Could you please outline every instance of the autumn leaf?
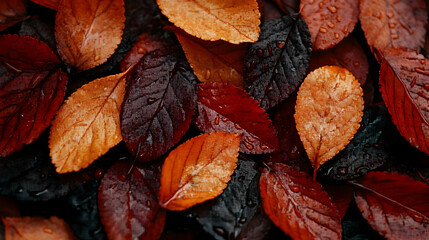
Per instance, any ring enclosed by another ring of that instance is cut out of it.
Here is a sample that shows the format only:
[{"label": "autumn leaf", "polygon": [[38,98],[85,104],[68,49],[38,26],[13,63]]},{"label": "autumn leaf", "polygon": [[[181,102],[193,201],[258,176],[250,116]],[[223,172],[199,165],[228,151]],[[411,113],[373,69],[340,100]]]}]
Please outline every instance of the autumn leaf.
[{"label": "autumn leaf", "polygon": [[196,88],[196,84],[197,80],[183,53],[177,46],[173,47],[164,47],[144,56],[135,67],[135,72],[128,83],[126,93],[121,112],[121,132],[128,149],[137,157],[139,161],[149,161],[162,155],[183,137],[189,127],[191,120],[196,108],[196,101],[197,97]]},{"label": "autumn leaf", "polygon": [[265,211],[273,222],[277,226],[294,239],[341,239],[341,222],[337,211],[327,194],[319,183],[309,177],[306,173],[298,171],[287,165],[280,163],[269,163],[262,169],[262,173],[260,179],[260,190],[263,202],[263,206]]},{"label": "autumn leaf", "polygon": [[352,36],[348,36],[334,47],[326,50],[319,50],[313,51],[311,57],[309,67],[307,71],[310,72],[320,67],[327,65],[334,65],[342,67],[348,69],[358,80],[361,86],[363,86],[367,79],[369,68],[368,60],[364,51],[356,39]]},{"label": "autumn leaf", "polygon": [[5,1],[1,1],[0,4],[0,31],[2,31],[7,28],[11,26],[28,18],[26,10],[27,6],[27,2],[24,0],[9,0]]},{"label": "autumn leaf", "polygon": [[58,112],[52,124],[49,145],[52,162],[56,167],[58,173],[64,173],[79,170],[86,167],[99,157],[105,153],[112,147],[118,144],[122,139],[119,120],[121,105],[124,98],[125,88],[126,71],[122,73],[97,79],[83,86],[70,96]]},{"label": "autumn leaf", "polygon": [[219,40],[224,40],[236,44],[243,42],[256,42],[259,35],[260,15],[257,0],[231,0],[227,1],[219,0],[200,0],[192,1],[188,0],[184,1],[178,0],[156,0],[163,14],[167,16],[171,22],[188,33],[199,38],[212,41]]},{"label": "autumn leaf", "polygon": [[240,152],[251,154],[259,154],[272,152],[278,149],[278,145],[277,134],[267,113],[260,107],[258,102],[249,96],[247,92],[237,87],[224,83],[203,83],[198,85],[198,115],[195,121],[196,125],[204,132],[219,131],[242,133],[242,138],[240,144]]},{"label": "autumn leaf", "polygon": [[176,35],[195,74],[201,82],[227,82],[239,87],[243,87],[243,71],[244,59],[248,45],[247,43],[236,45],[222,41],[209,42],[211,41],[204,41],[192,36],[181,30],[176,28],[170,28]]},{"label": "autumn leaf", "polygon": [[359,1],[355,0],[328,0],[330,1],[322,0],[301,0],[300,5],[301,13],[308,26],[311,36],[313,49],[327,49],[333,47],[352,32],[358,20],[359,10],[359,6],[358,8]]},{"label": "autumn leaf", "polygon": [[310,57],[311,49],[310,33],[305,22],[302,18],[286,16],[284,17],[263,23],[261,27],[261,34],[258,41],[250,46],[246,54],[244,73],[245,88],[253,98],[260,102],[262,108],[265,109],[271,108],[286,98],[296,90],[304,78]]},{"label": "autumn leaf", "polygon": [[[313,166],[315,174],[320,166],[334,156],[348,144],[360,126],[360,122],[363,114],[363,93],[359,83],[349,71],[343,68],[335,66],[325,66],[314,71],[307,75],[299,90],[295,109],[296,111],[295,115],[296,127],[309,158]],[[313,178],[317,177],[314,173]]]},{"label": "autumn leaf", "polygon": [[127,163],[119,161],[105,174],[101,182],[98,195],[100,212],[101,219],[108,235],[109,239],[159,239],[164,227],[166,212],[159,207],[157,197],[159,186],[159,181],[161,174],[161,164],[156,164],[145,166],[135,166],[127,176],[130,167]]},{"label": "autumn leaf", "polygon": [[68,225],[65,221],[57,217],[53,216],[47,219],[40,217],[25,217],[21,218],[17,217],[10,217],[2,218],[3,223],[5,226],[5,240],[31,240],[35,239],[54,240],[75,240],[77,239],[73,234]]},{"label": "autumn leaf", "polygon": [[68,77],[66,73],[58,67],[60,63],[55,55],[47,45],[33,38],[27,37],[20,37],[16,35],[1,35],[0,40],[0,86],[0,156],[5,156],[17,150],[21,149],[24,144],[28,144],[34,141],[50,123],[51,120],[64,98]]},{"label": "autumn leaf", "polygon": [[429,234],[429,229],[427,226],[429,223],[429,205],[427,199],[429,199],[429,186],[419,181],[412,179],[408,176],[395,173],[377,172],[372,172],[352,184],[356,187],[356,193],[355,197],[356,203],[363,215],[370,225],[382,235],[388,239],[426,239]]},{"label": "autumn leaf", "polygon": [[365,1],[359,1],[360,12],[359,17],[362,29],[364,31],[368,44],[372,47],[383,52],[391,48],[405,47],[411,49],[423,47],[425,39],[425,34],[427,30],[427,16],[425,2],[422,0],[404,1],[386,0],[367,0]]},{"label": "autumn leaf", "polygon": [[121,41],[124,25],[125,18],[124,13],[124,4],[123,0],[96,0],[92,1],[80,0],[61,0],[58,9],[55,25],[55,35],[57,42],[58,53],[64,61],[72,67],[80,71],[92,68],[105,62],[115,51]]},{"label": "autumn leaf", "polygon": [[56,11],[58,10],[58,8],[60,0],[30,0],[32,1],[43,6],[50,8]]},{"label": "autumn leaf", "polygon": [[161,206],[166,209],[178,211],[186,209],[197,204],[216,197],[222,193],[231,177],[236,165],[241,134],[221,132],[213,132],[195,137],[187,141],[171,152],[166,159],[162,168],[161,184],[159,194],[159,201]]},{"label": "autumn leaf", "polygon": [[401,49],[394,49],[386,51],[381,65],[380,74],[380,89],[384,102],[385,102],[394,123],[398,129],[401,135],[415,147],[429,155],[429,111],[428,107],[429,103],[429,61],[421,55],[409,50]]}]

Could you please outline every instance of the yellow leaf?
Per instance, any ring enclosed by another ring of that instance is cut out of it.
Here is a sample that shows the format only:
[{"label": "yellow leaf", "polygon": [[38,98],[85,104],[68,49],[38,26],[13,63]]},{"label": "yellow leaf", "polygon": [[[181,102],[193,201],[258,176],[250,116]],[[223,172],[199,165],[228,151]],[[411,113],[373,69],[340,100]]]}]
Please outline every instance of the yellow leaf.
[{"label": "yellow leaf", "polygon": [[300,87],[295,108],[295,115],[296,127],[315,172],[324,163],[333,157],[347,145],[359,128],[363,113],[364,104],[363,93],[359,83],[353,75],[347,70],[343,68],[335,66],[325,66],[315,70],[308,75]]},{"label": "yellow leaf", "polygon": [[86,167],[99,157],[105,153],[112,147],[118,144],[122,139],[120,128],[120,111],[125,91],[125,82],[127,71],[119,74],[97,79],[83,86],[70,96],[58,112],[52,124],[49,146],[53,164],[56,166],[56,172],[63,173],[79,170]]}]

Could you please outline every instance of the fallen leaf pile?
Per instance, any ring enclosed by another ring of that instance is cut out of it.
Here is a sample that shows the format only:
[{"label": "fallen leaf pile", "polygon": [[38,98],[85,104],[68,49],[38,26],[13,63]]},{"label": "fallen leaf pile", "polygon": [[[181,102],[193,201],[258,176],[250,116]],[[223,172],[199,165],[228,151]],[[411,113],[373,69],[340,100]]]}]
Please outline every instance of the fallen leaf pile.
[{"label": "fallen leaf pile", "polygon": [[429,235],[429,54],[428,1],[421,0],[93,0],[7,0],[0,3],[0,239],[261,239],[416,239],[426,239]]}]

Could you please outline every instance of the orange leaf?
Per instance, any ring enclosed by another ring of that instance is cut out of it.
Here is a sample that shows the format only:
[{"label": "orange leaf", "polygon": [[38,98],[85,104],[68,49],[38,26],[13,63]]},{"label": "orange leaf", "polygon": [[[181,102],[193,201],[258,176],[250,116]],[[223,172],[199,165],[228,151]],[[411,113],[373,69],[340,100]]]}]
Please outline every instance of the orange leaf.
[{"label": "orange leaf", "polygon": [[73,233],[66,222],[58,217],[53,216],[48,219],[40,217],[22,217],[24,218],[13,217],[1,218],[5,226],[5,240],[32,240],[36,239],[51,240],[72,240],[77,239],[73,234]]},{"label": "orange leaf", "polygon": [[119,117],[121,106],[125,92],[125,76],[127,72],[119,74],[97,79],[83,86],[70,96],[58,112],[52,124],[49,145],[52,161],[56,167],[57,172],[62,173],[79,170],[86,167],[99,157],[105,153],[112,147],[118,144],[122,139]]},{"label": "orange leaf", "polygon": [[171,210],[183,210],[210,199],[214,198],[222,193],[235,169],[240,145],[241,134],[221,132],[213,132],[209,134],[204,134],[193,138],[184,143],[170,153],[166,159],[162,168],[161,184],[159,194],[159,200],[162,207]]},{"label": "orange leaf", "polygon": [[167,16],[171,22],[188,33],[199,38],[212,41],[219,40],[224,40],[235,44],[243,42],[257,42],[260,30],[260,13],[258,8],[258,4],[256,0],[192,0],[156,0],[163,14]]},{"label": "orange leaf", "polygon": [[58,53],[65,62],[78,70],[85,70],[94,67],[103,63],[112,55],[119,44],[121,42],[125,19],[124,12],[124,4],[123,0],[94,0],[90,1],[84,0],[64,0],[59,3],[55,26],[55,35],[57,42]]},{"label": "orange leaf", "polygon": [[347,145],[359,128],[363,113],[364,101],[362,96],[363,92],[359,83],[349,71],[343,68],[335,66],[326,66],[317,69],[310,73],[305,79],[299,90],[295,109],[296,111],[295,116],[296,126],[302,142],[315,171],[324,163],[329,160]]},{"label": "orange leaf", "polygon": [[244,43],[237,45],[222,41],[211,42],[209,41],[204,41],[187,34],[179,29],[174,28],[173,30],[177,37],[195,74],[201,82],[227,82],[242,88],[244,84],[243,79],[243,72],[244,60],[248,44]]}]

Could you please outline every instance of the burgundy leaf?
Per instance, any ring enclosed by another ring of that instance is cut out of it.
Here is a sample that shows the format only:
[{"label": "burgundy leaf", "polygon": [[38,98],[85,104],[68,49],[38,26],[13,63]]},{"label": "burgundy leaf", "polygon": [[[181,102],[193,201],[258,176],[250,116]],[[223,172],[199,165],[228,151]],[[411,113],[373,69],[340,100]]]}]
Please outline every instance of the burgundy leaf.
[{"label": "burgundy leaf", "polygon": [[101,182],[98,196],[101,219],[107,233],[109,239],[158,239],[160,236],[164,227],[165,219],[165,211],[159,207],[157,195],[158,194],[161,165],[157,163],[143,166],[136,165],[127,176],[127,173],[131,166],[124,162],[117,162],[105,175]]},{"label": "burgundy leaf", "polygon": [[262,174],[260,178],[260,188],[264,209],[272,221],[286,233],[290,235],[293,239],[341,239],[341,222],[337,210],[331,201],[328,195],[323,189],[321,185],[310,177],[306,173],[296,170],[291,167],[281,163],[269,163],[262,170]]},{"label": "burgundy leaf", "polygon": [[182,138],[189,127],[192,116],[196,108],[196,78],[191,69],[182,51],[176,47],[166,47],[144,56],[135,68],[135,72],[131,78],[127,87],[121,114],[121,131],[125,142],[130,151],[137,156],[139,161],[149,161],[163,154]]},{"label": "burgundy leaf", "polygon": [[272,107],[288,97],[292,93],[296,90],[303,80],[309,62],[311,51],[311,44],[310,33],[304,20],[298,16],[293,17],[285,16],[284,17],[263,23],[261,27],[261,31],[258,42],[252,44],[246,54],[244,73],[245,86],[250,95],[260,102],[262,108],[267,109]]},{"label": "burgundy leaf", "polygon": [[28,144],[35,140],[50,123],[56,111],[62,102],[64,98],[68,77],[66,73],[58,68],[60,62],[55,55],[47,45],[33,38],[27,37],[20,37],[16,35],[5,35],[0,37],[0,80],[0,156],[5,156],[21,148],[24,144]]},{"label": "burgundy leaf", "polygon": [[419,181],[413,179],[407,176],[394,173],[378,172],[371,172],[359,180],[358,182],[353,184],[356,188],[355,200],[364,217],[372,227],[382,235],[388,239],[426,239],[429,234],[429,186]]},{"label": "burgundy leaf", "polygon": [[278,143],[276,131],[272,125],[267,113],[260,107],[258,102],[249,96],[248,93],[241,89],[232,85],[224,83],[209,82],[198,84],[198,110],[199,114],[195,121],[197,126],[204,132],[219,131],[242,133],[242,137],[240,145],[240,151],[249,154],[259,154],[272,152],[278,149]]},{"label": "burgundy leaf", "polygon": [[341,220],[345,215],[347,210],[353,198],[353,188],[349,185],[343,183],[339,183],[335,182],[334,183],[325,185],[324,186],[333,203],[336,207],[338,211]]}]

